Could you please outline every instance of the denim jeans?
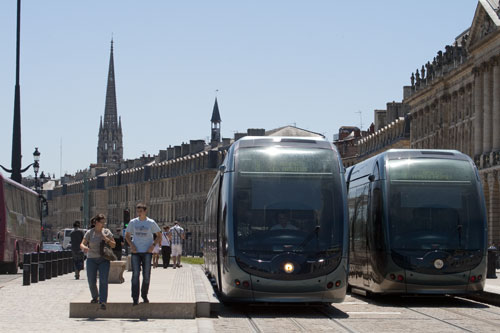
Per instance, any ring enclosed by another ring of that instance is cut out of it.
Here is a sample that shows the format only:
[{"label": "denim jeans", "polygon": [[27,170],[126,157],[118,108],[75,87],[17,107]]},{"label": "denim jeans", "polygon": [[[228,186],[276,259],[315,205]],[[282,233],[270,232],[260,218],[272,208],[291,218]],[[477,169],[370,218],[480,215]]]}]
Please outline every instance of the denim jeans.
[{"label": "denim jeans", "polygon": [[139,298],[139,277],[141,268],[142,266],[143,278],[142,285],[140,290],[142,298],[147,298],[149,288],[151,271],[151,267],[152,253],[133,253],[131,259],[132,269],[133,271],[131,284],[132,294],[132,299],[136,302]]},{"label": "denim jeans", "polygon": [[[100,303],[107,303],[108,287],[108,278],[110,267],[110,262],[103,258],[87,258],[87,274],[88,282],[92,298],[95,299],[99,299]],[[99,291],[96,284],[97,276],[97,272],[99,272]]]}]

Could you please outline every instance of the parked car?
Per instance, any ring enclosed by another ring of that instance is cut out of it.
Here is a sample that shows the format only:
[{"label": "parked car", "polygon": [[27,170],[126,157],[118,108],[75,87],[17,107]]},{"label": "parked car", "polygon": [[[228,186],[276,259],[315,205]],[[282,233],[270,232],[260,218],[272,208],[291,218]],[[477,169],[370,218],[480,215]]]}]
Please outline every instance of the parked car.
[{"label": "parked car", "polygon": [[57,251],[62,251],[63,249],[62,245],[60,243],[56,242],[52,243],[46,242],[44,242],[42,246],[42,251],[50,252]]}]

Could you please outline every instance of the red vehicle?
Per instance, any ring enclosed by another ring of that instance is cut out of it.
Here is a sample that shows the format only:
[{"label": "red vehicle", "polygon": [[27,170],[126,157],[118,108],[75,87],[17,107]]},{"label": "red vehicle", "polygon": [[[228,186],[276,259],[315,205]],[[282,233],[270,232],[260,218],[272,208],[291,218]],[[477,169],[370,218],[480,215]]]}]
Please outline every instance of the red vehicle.
[{"label": "red vehicle", "polygon": [[38,194],[34,191],[10,179],[3,177],[0,173],[0,271],[3,273],[7,272],[13,274],[17,273],[19,267],[24,253],[29,253],[39,250],[41,242],[40,209],[40,204]]}]

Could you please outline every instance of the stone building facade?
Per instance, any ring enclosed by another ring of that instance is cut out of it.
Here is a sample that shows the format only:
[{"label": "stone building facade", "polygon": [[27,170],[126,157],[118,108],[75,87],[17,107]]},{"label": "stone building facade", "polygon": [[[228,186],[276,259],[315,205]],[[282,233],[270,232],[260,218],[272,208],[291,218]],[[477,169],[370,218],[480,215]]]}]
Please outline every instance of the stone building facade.
[{"label": "stone building facade", "polygon": [[343,158],[344,165],[349,166],[391,148],[444,149],[456,149],[470,156],[478,167],[485,195],[488,217],[488,243],[500,243],[500,6],[498,0],[479,0],[471,26],[457,37],[452,45],[447,45],[444,51],[439,51],[434,59],[428,61],[414,72],[410,78],[411,85],[404,87],[404,97],[401,110],[403,114],[408,113],[407,117],[398,119],[379,129],[373,134],[356,142],[356,154]]},{"label": "stone building facade", "polygon": [[473,158],[479,170],[485,194],[489,226],[488,234],[489,242],[500,243],[500,68],[500,8],[498,0],[479,0],[477,8],[470,28],[457,37],[454,44],[446,46],[444,52],[440,51],[432,62],[427,62],[416,74],[412,74],[411,95],[403,101],[409,105],[411,118],[411,148],[434,148],[457,149]]}]

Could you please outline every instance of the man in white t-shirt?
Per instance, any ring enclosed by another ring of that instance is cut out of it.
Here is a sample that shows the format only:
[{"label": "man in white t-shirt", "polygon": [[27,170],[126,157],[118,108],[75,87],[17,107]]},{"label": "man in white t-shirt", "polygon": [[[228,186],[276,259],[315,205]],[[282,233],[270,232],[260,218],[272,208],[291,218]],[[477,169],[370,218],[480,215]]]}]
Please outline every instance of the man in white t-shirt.
[{"label": "man in white t-shirt", "polygon": [[[138,217],[131,220],[128,225],[125,236],[126,240],[130,247],[132,254],[131,260],[133,273],[131,282],[132,286],[132,293],[133,305],[137,305],[140,290],[144,303],[149,303],[148,296],[147,298],[150,281],[152,253],[156,244],[161,242],[161,231],[155,221],[147,217],[146,213],[147,209],[146,204],[140,203],[136,207]],[[139,290],[139,277],[142,265],[143,278],[142,285]],[[156,239],[155,241],[152,234],[156,234]]]}]

